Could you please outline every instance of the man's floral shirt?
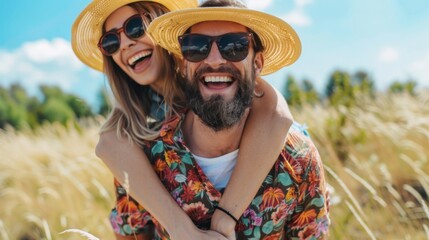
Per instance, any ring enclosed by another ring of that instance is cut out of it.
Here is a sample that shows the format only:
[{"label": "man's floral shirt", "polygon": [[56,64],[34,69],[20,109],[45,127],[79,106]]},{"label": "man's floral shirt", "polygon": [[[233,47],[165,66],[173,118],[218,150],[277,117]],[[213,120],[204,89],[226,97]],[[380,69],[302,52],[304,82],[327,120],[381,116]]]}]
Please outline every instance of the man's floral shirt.
[{"label": "man's floral shirt", "polygon": [[[327,234],[329,222],[328,213],[328,204],[322,163],[318,152],[305,130],[294,124],[289,131],[284,148],[280,154],[278,159],[268,174],[252,202],[240,218],[235,230],[238,239],[316,239]],[[186,145],[179,127],[183,118],[175,117],[164,124],[159,138],[154,141],[148,142],[144,149],[155,171],[170,194],[200,229],[210,229],[210,220],[222,195],[220,191],[215,188],[198,165]],[[131,235],[143,232],[148,224],[155,224],[156,229],[155,233],[156,239],[169,239],[168,234],[148,212],[126,193],[125,189],[115,180],[117,203],[110,216],[111,222],[115,232],[124,235]]]}]

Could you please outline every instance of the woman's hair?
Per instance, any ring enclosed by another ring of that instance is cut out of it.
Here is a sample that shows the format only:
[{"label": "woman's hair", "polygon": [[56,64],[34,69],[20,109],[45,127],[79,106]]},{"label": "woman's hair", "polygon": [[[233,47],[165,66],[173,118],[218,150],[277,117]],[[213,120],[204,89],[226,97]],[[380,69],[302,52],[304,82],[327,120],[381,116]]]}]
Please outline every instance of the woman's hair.
[{"label": "woman's hair", "polygon": [[[149,116],[150,112],[151,100],[149,92],[149,86],[139,84],[130,77],[114,62],[112,57],[107,56],[103,56],[104,71],[109,82],[115,101],[113,108],[106,121],[101,128],[101,133],[111,130],[116,129],[117,134],[120,138],[125,136],[131,141],[143,145],[145,140],[151,140],[158,136],[159,128],[163,122],[154,123]],[[162,93],[165,103],[169,107],[165,117],[175,113],[175,109],[182,108],[185,102],[183,94],[178,84],[179,73],[176,67],[180,63],[176,58],[160,47],[155,46],[154,50],[160,57],[161,61],[161,65],[157,81],[164,80],[164,86],[162,86]],[[140,13],[145,14],[144,23],[148,26],[152,20],[169,11],[165,7],[159,4],[150,2],[136,2],[128,5]],[[103,32],[105,32],[104,25]]]}]

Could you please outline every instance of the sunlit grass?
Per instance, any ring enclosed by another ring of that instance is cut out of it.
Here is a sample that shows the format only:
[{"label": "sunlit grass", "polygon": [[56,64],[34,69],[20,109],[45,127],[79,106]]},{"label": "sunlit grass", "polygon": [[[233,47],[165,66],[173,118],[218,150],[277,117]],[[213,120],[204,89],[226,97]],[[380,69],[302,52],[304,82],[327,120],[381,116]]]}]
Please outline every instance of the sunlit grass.
[{"label": "sunlit grass", "polygon": [[[360,99],[357,105],[350,108],[340,107],[306,106],[300,109],[292,109],[295,119],[310,126],[309,130],[319,150],[326,167],[325,175],[331,187],[331,239],[429,239],[429,211],[428,204],[429,182],[429,96],[427,92],[416,97],[405,95],[379,96],[375,100],[364,98]],[[100,239],[113,239],[113,233],[108,222],[108,214],[114,202],[112,179],[110,172],[93,153],[98,136],[99,121],[93,121],[74,126],[47,125],[34,132],[30,131],[16,132],[11,129],[0,132],[0,239],[89,239],[92,235]]]},{"label": "sunlit grass", "polygon": [[93,122],[79,129],[72,125],[67,128],[59,125],[48,125],[34,132],[15,132],[11,130],[0,133],[0,201],[1,205],[0,218],[0,235],[2,239],[76,239],[76,234],[65,233],[59,237],[59,233],[67,229],[79,229],[90,232],[105,239],[111,239],[113,235],[108,222],[108,210],[113,205],[112,184],[112,176],[105,166],[94,154],[94,149],[98,136],[98,124]]},{"label": "sunlit grass", "polygon": [[[308,106],[298,111],[294,111],[294,117],[312,127],[309,130],[318,147],[326,167],[326,178],[335,191],[330,197],[335,199],[331,209],[331,238],[339,239],[428,239],[429,214],[427,208],[429,189],[429,95],[426,91],[415,97],[403,95],[380,96],[375,100],[364,98],[360,99],[356,106],[348,109],[344,107],[327,109],[320,106],[312,107]],[[331,123],[336,121],[342,117],[346,120],[341,127]],[[340,158],[338,145],[342,148]]]}]

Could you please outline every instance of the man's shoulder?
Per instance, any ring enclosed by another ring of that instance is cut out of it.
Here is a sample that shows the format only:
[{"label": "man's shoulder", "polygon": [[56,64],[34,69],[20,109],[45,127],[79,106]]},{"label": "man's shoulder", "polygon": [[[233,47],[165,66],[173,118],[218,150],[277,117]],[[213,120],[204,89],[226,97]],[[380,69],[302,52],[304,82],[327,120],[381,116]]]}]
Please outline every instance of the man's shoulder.
[{"label": "man's shoulder", "polygon": [[301,151],[307,150],[315,148],[315,147],[309,133],[308,133],[306,125],[303,125],[296,122],[294,122],[289,130],[286,140],[285,144],[285,148],[290,152],[295,152],[299,153]]},{"label": "man's shoulder", "polygon": [[292,163],[300,165],[303,167],[307,166],[310,162],[319,161],[320,157],[318,151],[311,138],[307,130],[306,126],[298,123],[294,122],[291,127],[288,133],[285,144],[283,153],[286,158],[289,162],[294,162]]}]

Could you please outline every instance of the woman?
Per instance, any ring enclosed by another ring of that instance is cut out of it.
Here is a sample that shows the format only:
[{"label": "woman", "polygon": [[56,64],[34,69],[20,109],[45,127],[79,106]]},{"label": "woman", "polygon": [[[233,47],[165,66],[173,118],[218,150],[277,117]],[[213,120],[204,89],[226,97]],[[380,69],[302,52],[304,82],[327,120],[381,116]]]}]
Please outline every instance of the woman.
[{"label": "woman", "polygon": [[[97,146],[96,153],[110,169],[117,180],[115,182],[118,199],[117,206],[112,212],[112,224],[119,239],[126,235],[150,238],[153,231],[149,230],[148,220],[160,222],[172,239],[200,239],[211,238],[222,239],[224,235],[232,239],[235,221],[222,211],[215,211],[212,220],[211,231],[203,231],[197,228],[171,197],[158,178],[141,149],[145,142],[151,140],[158,134],[160,125],[166,116],[173,114],[184,107],[185,99],[176,81],[179,73],[176,60],[164,50],[154,45],[150,38],[144,32],[144,28],[156,17],[166,12],[197,5],[197,1],[187,0],[176,1],[164,0],[143,1],[129,0],[121,1],[95,0],[83,11],[74,24],[72,38],[73,48],[77,56],[87,65],[106,74],[116,102],[114,108],[101,130],[100,140]],[[254,196],[264,178],[276,159],[292,121],[287,105],[281,96],[263,80],[259,79],[251,114],[247,123],[236,166],[219,204],[235,217],[239,218]],[[255,176],[255,168],[267,171],[258,171],[260,176]],[[127,185],[127,190],[120,186],[118,182]],[[135,198],[129,198],[125,189]]]}]

